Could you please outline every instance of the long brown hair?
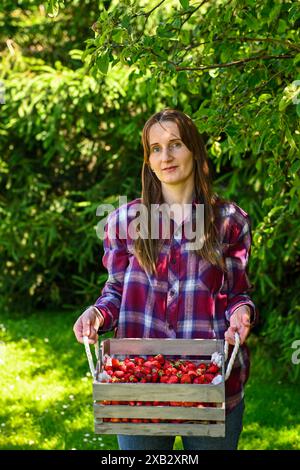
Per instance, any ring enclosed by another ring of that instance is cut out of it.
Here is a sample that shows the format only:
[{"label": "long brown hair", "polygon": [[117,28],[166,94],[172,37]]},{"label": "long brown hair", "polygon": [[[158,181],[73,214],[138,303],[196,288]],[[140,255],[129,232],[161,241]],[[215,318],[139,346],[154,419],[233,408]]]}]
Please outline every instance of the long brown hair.
[{"label": "long brown hair", "polygon": [[[146,207],[149,215],[148,220],[148,233],[150,233],[151,221],[151,204],[159,204],[164,203],[162,193],[161,182],[152,171],[149,164],[150,147],[149,144],[149,130],[153,124],[165,121],[171,121],[177,124],[182,141],[193,155],[195,164],[194,183],[194,189],[196,201],[203,204],[205,209],[204,228],[204,243],[201,249],[195,251],[209,262],[220,267],[223,271],[227,270],[222,256],[219,244],[218,236],[214,222],[217,214],[217,203],[224,200],[217,195],[212,193],[212,184],[209,169],[207,153],[201,136],[196,126],[190,117],[184,113],[178,110],[167,108],[160,112],[153,114],[147,121],[144,126],[142,133],[142,141],[144,152],[144,160],[142,170],[142,190],[141,201]],[[134,242],[135,254],[141,266],[146,270],[152,274],[157,273],[156,268],[156,262],[162,244],[160,240],[155,239],[138,237]]]}]

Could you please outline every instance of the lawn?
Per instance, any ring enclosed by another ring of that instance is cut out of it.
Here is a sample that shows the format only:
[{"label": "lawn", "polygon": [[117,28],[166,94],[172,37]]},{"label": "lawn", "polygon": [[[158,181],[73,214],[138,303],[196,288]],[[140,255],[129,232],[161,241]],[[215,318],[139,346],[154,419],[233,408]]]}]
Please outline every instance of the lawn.
[{"label": "lawn", "polygon": [[[116,436],[104,435],[99,436],[93,434],[92,382],[83,346],[76,342],[72,329],[73,324],[80,312],[35,312],[25,318],[11,314],[1,314],[0,329],[0,355],[1,377],[0,418],[0,449],[78,449],[78,450],[118,449]],[[273,379],[264,375],[263,361],[257,338],[253,338],[249,343],[252,351],[252,373],[246,388],[246,410],[244,420],[244,429],[240,441],[239,449],[300,449],[300,390],[297,385],[282,383],[276,379],[276,370],[273,374]],[[176,437],[175,449],[181,449],[181,439]]]}]

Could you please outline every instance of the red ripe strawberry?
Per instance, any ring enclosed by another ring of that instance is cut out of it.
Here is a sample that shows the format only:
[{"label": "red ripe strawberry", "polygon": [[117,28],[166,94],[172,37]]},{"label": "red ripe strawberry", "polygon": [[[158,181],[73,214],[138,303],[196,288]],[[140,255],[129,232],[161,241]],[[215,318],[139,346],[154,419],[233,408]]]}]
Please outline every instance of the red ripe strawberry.
[{"label": "red ripe strawberry", "polygon": [[127,367],[126,363],[124,363],[120,365],[119,370],[125,372],[123,373],[127,372]]},{"label": "red ripe strawberry", "polygon": [[157,382],[159,378],[159,374],[156,372],[152,374],[152,381],[153,383]]},{"label": "red ripe strawberry", "polygon": [[219,372],[220,368],[215,364],[212,364],[207,370],[208,373],[215,374],[218,372]]},{"label": "red ripe strawberry", "polygon": [[162,366],[165,362],[165,360],[163,355],[161,354],[159,354],[155,356],[154,359],[160,363]]},{"label": "red ripe strawberry", "polygon": [[144,374],[139,370],[135,370],[134,372],[134,376],[139,379],[140,379],[144,378]]},{"label": "red ripe strawberry", "polygon": [[191,383],[192,381],[191,377],[187,374],[183,374],[181,378],[180,379],[180,383]]},{"label": "red ripe strawberry", "polygon": [[207,383],[211,383],[212,379],[213,381],[214,376],[215,375],[206,373],[204,376],[205,379]]},{"label": "red ripe strawberry", "polygon": [[131,406],[135,406],[135,401],[129,401],[129,405]]},{"label": "red ripe strawberry", "polygon": [[130,361],[129,360],[126,364],[126,366],[127,370],[131,370],[135,369],[136,366],[134,362]]},{"label": "red ripe strawberry", "polygon": [[201,369],[206,370],[207,367],[205,363],[200,363],[197,368]]},{"label": "red ripe strawberry", "polygon": [[188,374],[192,379],[193,380],[197,377],[197,373],[193,370],[189,370],[188,373]]},{"label": "red ripe strawberry", "polygon": [[195,377],[193,381],[193,384],[203,384],[205,383],[205,379],[204,375],[200,375],[200,376]]},{"label": "red ripe strawberry", "polygon": [[134,359],[134,363],[138,365],[143,365],[145,360],[141,357],[135,357]]},{"label": "red ripe strawberry", "polygon": [[181,368],[181,367],[184,363],[184,361],[182,360],[178,360],[174,363],[174,367],[178,369]]},{"label": "red ripe strawberry", "polygon": [[112,358],[112,366],[114,369],[118,369],[119,368],[121,364],[119,360],[115,358]]},{"label": "red ripe strawberry", "polygon": [[177,375],[171,375],[169,378],[168,383],[178,383],[179,381],[179,377],[178,379]]},{"label": "red ripe strawberry", "polygon": [[153,368],[161,369],[162,365],[158,360],[153,360],[152,363],[152,368],[155,367]]},{"label": "red ripe strawberry", "polygon": [[147,380],[144,376],[140,381],[140,383],[147,383]]},{"label": "red ripe strawberry", "polygon": [[122,378],[124,378],[124,374],[125,375],[123,371],[119,370],[118,370],[114,372],[114,376],[121,379]]},{"label": "red ripe strawberry", "polygon": [[144,362],[143,366],[149,368],[151,370],[152,370],[153,364],[151,361],[148,360]]},{"label": "red ripe strawberry", "polygon": [[113,376],[111,380],[112,383],[115,383],[120,382],[120,379],[114,376]]},{"label": "red ripe strawberry", "polygon": [[163,383],[168,383],[169,377],[170,376],[164,375],[160,377],[160,382]]},{"label": "red ripe strawberry", "polygon": [[196,365],[194,363],[190,362],[188,362],[186,366],[188,370],[194,370],[196,369]]},{"label": "red ripe strawberry", "polygon": [[129,381],[132,382],[138,382],[138,380],[134,375],[130,375],[129,377]]}]

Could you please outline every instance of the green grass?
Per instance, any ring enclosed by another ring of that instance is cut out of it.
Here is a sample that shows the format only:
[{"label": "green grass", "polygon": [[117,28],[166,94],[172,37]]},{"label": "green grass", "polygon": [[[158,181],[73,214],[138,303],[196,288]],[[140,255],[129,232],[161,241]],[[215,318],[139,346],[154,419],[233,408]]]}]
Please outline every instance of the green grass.
[{"label": "green grass", "polygon": [[[83,346],[76,342],[72,329],[75,320],[80,312],[35,312],[25,318],[15,315],[1,314],[0,339],[1,393],[0,402],[0,449],[87,449],[91,450],[118,449],[117,440],[115,435],[93,435],[92,382]],[[244,429],[240,441],[239,449],[300,449],[300,391],[298,386],[286,383],[279,383],[274,372],[265,374],[264,361],[254,339],[250,343],[253,350],[251,377],[246,387],[246,410],[244,420]],[[175,443],[175,449],[182,449],[181,440],[178,436]]]}]

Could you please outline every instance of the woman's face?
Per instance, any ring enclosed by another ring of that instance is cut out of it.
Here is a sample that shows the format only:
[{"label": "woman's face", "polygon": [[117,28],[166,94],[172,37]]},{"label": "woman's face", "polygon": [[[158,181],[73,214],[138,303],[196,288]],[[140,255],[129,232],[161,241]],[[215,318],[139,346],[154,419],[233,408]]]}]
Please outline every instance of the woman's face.
[{"label": "woman's face", "polygon": [[153,124],[149,131],[149,143],[150,149],[149,162],[151,168],[163,185],[179,185],[183,183],[194,185],[194,162],[193,155],[181,140],[180,133],[177,124],[171,121],[163,121],[162,124],[158,123]]}]

